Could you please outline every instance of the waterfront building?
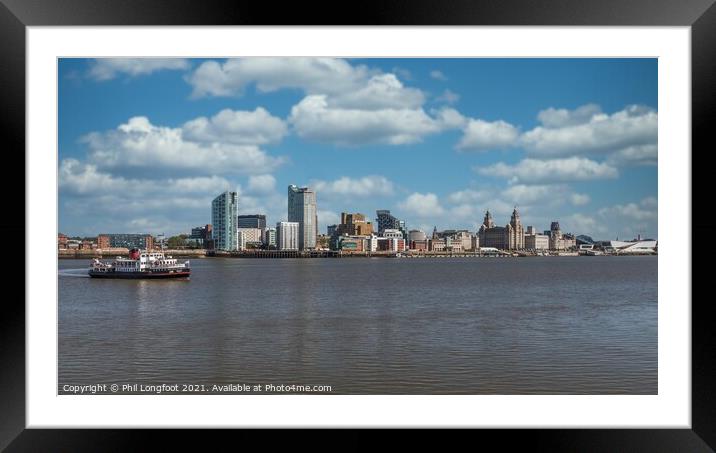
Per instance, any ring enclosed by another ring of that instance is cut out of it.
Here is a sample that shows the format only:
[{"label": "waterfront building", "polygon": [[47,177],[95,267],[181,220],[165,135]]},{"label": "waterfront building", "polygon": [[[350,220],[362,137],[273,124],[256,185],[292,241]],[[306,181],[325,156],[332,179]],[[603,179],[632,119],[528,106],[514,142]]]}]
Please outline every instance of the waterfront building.
[{"label": "waterfront building", "polygon": [[154,246],[154,238],[148,234],[100,234],[97,238],[97,247],[101,249],[118,248],[125,248],[130,249],[134,248],[151,250]]},{"label": "waterfront building", "polygon": [[362,252],[366,250],[365,244],[366,242],[366,238],[362,236],[353,236],[343,235],[338,237],[337,246],[339,250],[349,251]]},{"label": "waterfront building", "polygon": [[511,216],[510,223],[506,227],[507,237],[506,241],[508,250],[520,250],[524,249],[524,228],[521,222],[519,213],[515,207]]},{"label": "waterfront building", "polygon": [[403,233],[401,230],[397,229],[384,229],[380,236],[384,238],[398,238],[402,239],[404,238]]},{"label": "waterfront building", "polygon": [[525,244],[524,248],[527,250],[532,250],[536,251],[541,250],[545,250],[549,249],[549,236],[543,234],[537,233],[533,230],[524,235]]},{"label": "waterfront building", "polygon": [[276,225],[276,238],[277,248],[280,250],[299,250],[299,235],[300,227],[298,222],[278,222]]},{"label": "waterfront building", "polygon": [[438,252],[444,252],[446,248],[446,240],[444,239],[433,238],[428,241],[428,249],[429,251]]},{"label": "waterfront building", "polygon": [[414,240],[409,242],[409,248],[412,250],[420,251],[424,251],[428,250],[428,240],[426,239],[424,240]]},{"label": "waterfront building", "polygon": [[268,248],[275,248],[277,244],[277,232],[276,228],[270,227],[264,229],[263,241],[264,245]]},{"label": "waterfront building", "polygon": [[237,192],[226,191],[215,198],[212,202],[212,236],[214,248],[218,250],[232,251],[238,249],[237,238],[237,230],[238,196]]},{"label": "waterfront building", "polygon": [[346,213],[344,211],[341,215],[341,222],[337,227],[334,234],[344,235],[370,236],[373,232],[373,226],[371,222],[366,221],[365,215],[360,213]]},{"label": "waterfront building", "polygon": [[603,246],[603,250],[608,253],[623,254],[653,254],[658,252],[658,241],[649,239],[650,240],[642,240],[638,239],[631,241],[604,241]]},{"label": "waterfront building", "polygon": [[401,236],[400,238],[396,237],[377,237],[377,250],[380,251],[401,252],[405,250],[405,241]]},{"label": "waterfront building", "polygon": [[461,240],[456,239],[451,236],[449,236],[444,239],[445,243],[445,250],[453,252],[459,252],[457,253],[463,252],[463,244]]},{"label": "waterfront building", "polygon": [[299,226],[298,235],[298,244],[299,250],[315,249],[318,232],[316,193],[311,189],[307,187],[300,188],[291,184],[288,188],[288,222],[297,222]]},{"label": "waterfront building", "polygon": [[478,251],[480,248],[480,243],[479,236],[477,235],[472,235],[471,238],[471,250],[474,251]]},{"label": "waterfront building", "polygon": [[330,237],[332,237],[336,235],[338,230],[338,225],[334,224],[332,225],[328,225],[327,228],[327,235]]},{"label": "waterfront building", "polygon": [[263,235],[264,233],[262,229],[256,228],[239,228],[236,230],[243,233],[245,237],[245,244],[247,245],[260,246],[263,242]]},{"label": "waterfront building", "polygon": [[502,227],[496,226],[493,220],[491,213],[487,210],[484,218],[483,223],[480,227],[478,234],[479,234],[479,241],[480,247],[487,247],[499,249],[504,249],[507,247],[506,240],[506,228]]},{"label": "waterfront building", "polygon": [[365,247],[366,251],[371,251],[371,252],[379,250],[378,249],[378,236],[371,234],[365,241]]},{"label": "waterfront building", "polygon": [[58,249],[67,249],[68,240],[67,236],[59,232],[58,237]]},{"label": "waterfront building", "polygon": [[555,251],[561,251],[576,248],[576,239],[574,235],[568,234],[562,234],[558,220],[551,223],[549,234],[549,249]]},{"label": "waterfront building", "polygon": [[237,240],[236,238],[237,250],[238,250],[242,251],[246,249],[247,241],[247,235],[243,229],[237,229]]},{"label": "waterfront building", "polygon": [[410,230],[408,233],[408,239],[411,244],[414,241],[423,241],[427,240],[427,236],[426,233],[420,230]]},{"label": "waterfront building", "polygon": [[206,225],[192,228],[190,237],[189,238],[190,242],[202,247],[206,247],[208,243],[211,238],[212,231],[212,227],[211,223]]},{"label": "waterfront building", "polygon": [[330,249],[331,237],[323,234],[319,234],[317,238],[317,241],[316,250],[328,250]]},{"label": "waterfront building", "polygon": [[387,229],[395,229],[400,230],[402,225],[403,230],[406,224],[390,214],[390,210],[376,210],[377,217],[378,233],[380,236]]},{"label": "waterfront building", "polygon": [[479,243],[481,247],[488,247],[503,250],[517,250],[524,249],[524,228],[521,222],[519,214],[516,208],[513,211],[510,222],[504,227],[496,226],[489,211],[486,212],[483,223],[480,228],[479,233]]},{"label": "waterfront building", "polygon": [[461,242],[461,246],[463,251],[468,251],[475,250],[473,242],[473,234],[466,230],[458,230],[450,236],[453,241],[457,241]]},{"label": "waterfront building", "polygon": [[262,230],[266,228],[266,216],[262,214],[252,214],[248,215],[238,215],[237,228],[257,228]]}]

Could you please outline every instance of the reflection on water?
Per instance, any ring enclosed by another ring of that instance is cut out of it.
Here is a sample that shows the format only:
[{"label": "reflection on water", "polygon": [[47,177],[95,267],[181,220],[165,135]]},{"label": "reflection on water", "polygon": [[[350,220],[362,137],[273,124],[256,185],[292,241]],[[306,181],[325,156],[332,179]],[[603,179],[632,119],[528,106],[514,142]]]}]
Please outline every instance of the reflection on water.
[{"label": "reflection on water", "polygon": [[167,382],[325,384],[333,386],[333,393],[447,393],[470,394],[564,393],[655,394],[657,390],[657,257],[540,257],[520,259],[318,259],[290,260],[213,259],[193,260],[191,280],[144,281],[66,278],[86,273],[87,260],[61,260],[59,264],[59,379],[62,383],[146,383]]}]

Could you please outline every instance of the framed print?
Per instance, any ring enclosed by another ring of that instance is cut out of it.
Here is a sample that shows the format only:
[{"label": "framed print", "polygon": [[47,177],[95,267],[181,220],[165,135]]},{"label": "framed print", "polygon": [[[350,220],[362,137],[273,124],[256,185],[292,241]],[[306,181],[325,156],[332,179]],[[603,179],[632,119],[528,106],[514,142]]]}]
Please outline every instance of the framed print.
[{"label": "framed print", "polygon": [[5,303],[2,387],[6,408],[2,445],[12,451],[64,446],[77,450],[108,439],[130,447],[125,428],[448,428],[517,429],[525,441],[554,448],[710,451],[715,445],[711,316],[692,284],[709,268],[693,261],[704,253],[691,242],[714,231],[706,216],[692,216],[707,189],[693,185],[708,166],[693,166],[693,148],[703,142],[712,114],[716,8],[709,1],[679,5],[595,4],[584,2],[521,5],[456,2],[434,16],[429,3],[385,4],[317,25],[309,12],[290,7],[277,15],[257,6],[165,8],[163,1],[129,5],[78,1],[63,4],[5,1],[1,10],[4,68],[1,74],[8,148],[25,169],[24,232],[15,219],[6,221],[8,237],[25,237],[25,300]]}]

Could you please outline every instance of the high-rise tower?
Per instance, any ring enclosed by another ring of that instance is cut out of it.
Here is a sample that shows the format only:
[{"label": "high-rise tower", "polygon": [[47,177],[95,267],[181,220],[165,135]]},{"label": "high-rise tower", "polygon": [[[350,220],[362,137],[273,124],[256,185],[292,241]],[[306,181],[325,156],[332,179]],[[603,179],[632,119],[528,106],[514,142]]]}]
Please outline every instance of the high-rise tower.
[{"label": "high-rise tower", "polygon": [[212,202],[212,237],[215,249],[231,251],[238,249],[237,235],[238,192],[231,192],[227,191],[216,197]]},{"label": "high-rise tower", "polygon": [[300,188],[291,184],[288,188],[288,222],[297,222],[299,226],[298,236],[298,244],[299,250],[311,249],[315,249],[318,232],[317,217],[316,192],[307,187]]}]

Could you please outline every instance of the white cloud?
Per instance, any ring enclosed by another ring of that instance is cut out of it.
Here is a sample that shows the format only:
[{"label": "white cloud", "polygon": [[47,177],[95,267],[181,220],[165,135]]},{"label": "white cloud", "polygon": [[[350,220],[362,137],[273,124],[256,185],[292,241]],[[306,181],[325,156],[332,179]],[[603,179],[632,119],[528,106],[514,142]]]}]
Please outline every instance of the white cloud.
[{"label": "white cloud", "polygon": [[547,128],[559,128],[588,123],[594,116],[602,113],[601,108],[595,104],[587,104],[574,110],[549,108],[538,113],[538,120]]},{"label": "white cloud", "polygon": [[493,195],[492,191],[484,190],[465,189],[460,191],[454,192],[448,195],[447,199],[452,203],[457,204],[463,204],[481,202],[485,201]]},{"label": "white cloud", "polygon": [[538,116],[543,125],[526,132],[521,137],[521,142],[528,152],[536,156],[549,157],[571,155],[608,154],[635,147],[632,151],[625,151],[627,157],[639,151],[644,152],[643,144],[654,146],[648,149],[655,159],[655,149],[657,141],[658,115],[655,111],[647,107],[634,105],[628,106],[623,110],[610,115],[602,114],[595,105],[588,105],[573,111],[549,109],[541,112]]},{"label": "white cloud", "polygon": [[576,206],[580,206],[588,204],[591,200],[590,196],[586,194],[574,193],[573,193],[570,198],[571,203]]},{"label": "white cloud", "polygon": [[447,78],[441,71],[437,70],[432,70],[430,73],[430,77],[436,80],[446,81],[448,79]]},{"label": "white cloud", "polygon": [[230,59],[222,64],[215,61],[204,62],[186,79],[194,88],[194,96],[228,96],[241,95],[247,86],[254,84],[259,92],[270,92],[282,89],[299,89],[308,95],[326,95],[331,107],[371,109],[394,108],[414,108],[424,103],[424,95],[420,90],[413,88],[405,88],[394,74],[372,70],[363,65],[352,66],[347,60],[331,58],[296,57],[253,57],[238,59]]},{"label": "white cloud", "polygon": [[624,240],[630,240],[640,234],[645,237],[657,238],[658,232],[658,202],[656,197],[646,197],[640,201],[614,205],[605,207],[596,211],[600,220],[600,225],[604,225],[602,232],[608,232],[612,234],[611,238],[619,237]]},{"label": "white cloud", "polygon": [[256,193],[270,193],[274,191],[276,183],[275,179],[272,175],[268,174],[261,175],[253,175],[249,177],[248,184],[248,191]]},{"label": "white cloud", "polygon": [[83,139],[88,146],[90,162],[104,169],[153,169],[157,171],[170,169],[179,170],[188,170],[201,173],[265,173],[273,170],[283,162],[283,158],[272,157],[256,146],[250,145],[237,145],[219,142],[202,143],[185,140],[182,129],[152,125],[147,117],[133,117],[127,123],[120,125],[117,129],[103,133],[91,133]]},{"label": "white cloud", "polygon": [[610,155],[607,160],[607,163],[617,166],[630,165],[657,165],[658,161],[658,146],[655,144],[649,144],[647,145],[643,145],[631,146],[620,150]]},{"label": "white cloud", "polygon": [[460,96],[452,91],[448,89],[445,89],[441,95],[435,98],[435,100],[439,102],[443,102],[449,104],[453,104],[458,102],[460,98]]},{"label": "white cloud", "polygon": [[509,148],[515,144],[519,136],[519,130],[509,123],[502,121],[489,122],[478,119],[470,119],[465,127],[463,136],[455,148],[460,150],[471,151],[485,151]]},{"label": "white cloud", "polygon": [[394,74],[381,74],[372,76],[369,80],[354,90],[335,94],[328,97],[328,102],[331,107],[341,108],[369,110],[394,109],[417,109],[424,103],[425,97],[420,90],[413,88],[405,88]]},{"label": "white cloud", "polygon": [[424,194],[415,192],[407,197],[404,201],[399,204],[400,208],[411,214],[421,217],[427,217],[444,214],[444,209],[440,203],[436,194],[432,193],[428,193]]},{"label": "white cloud", "polygon": [[325,95],[312,95],[305,98],[292,108],[289,121],[299,136],[311,141],[347,146],[376,143],[398,145],[420,142],[425,135],[439,132],[444,125],[429,116],[421,109],[397,109],[367,110],[336,108],[330,108]]},{"label": "white cloud", "polygon": [[593,217],[582,213],[576,213],[563,217],[560,221],[560,226],[563,231],[572,233],[576,235],[586,234],[596,239],[595,235],[603,235],[608,231],[603,224]]},{"label": "white cloud", "polygon": [[655,197],[649,197],[636,204],[635,202],[623,204],[618,204],[610,207],[606,207],[599,210],[599,214],[605,217],[621,217],[630,219],[636,221],[640,221],[657,220],[658,214],[658,208]]},{"label": "white cloud", "polygon": [[502,192],[503,197],[515,204],[531,203],[552,198],[562,198],[567,186],[560,185],[552,185],[548,184],[540,185],[534,185],[516,184],[509,187]]},{"label": "white cloud", "polygon": [[200,117],[185,123],[182,128],[183,136],[189,140],[207,142],[219,142],[246,145],[258,145],[276,143],[280,142],[287,133],[287,127],[281,119],[272,115],[262,107],[258,107],[253,111],[236,111],[226,108],[210,118]]},{"label": "white cloud", "polygon": [[330,197],[336,195],[346,195],[364,197],[362,196],[391,195],[394,191],[394,186],[392,182],[383,176],[372,175],[359,178],[342,177],[333,181],[323,181],[319,180],[311,183],[317,193]]},{"label": "white cloud", "polygon": [[76,159],[70,158],[62,160],[58,173],[60,190],[76,195],[83,195],[94,196],[126,194],[139,200],[143,203],[147,202],[144,196],[163,194],[170,196],[189,194],[195,194],[218,193],[225,190],[236,190],[232,184],[226,179],[218,176],[206,176],[179,178],[151,179],[127,178],[100,171],[96,165],[83,163]]},{"label": "white cloud", "polygon": [[617,169],[606,164],[579,157],[569,157],[571,158],[544,160],[525,159],[514,165],[509,165],[502,162],[486,167],[478,167],[474,169],[481,175],[507,178],[512,183],[534,183],[580,181],[588,180],[616,178],[618,174]]},{"label": "white cloud", "polygon": [[[426,136],[454,127],[463,127],[465,120],[457,111],[445,109],[433,112],[434,116],[428,115],[422,107],[427,99],[421,89],[405,86],[395,73],[387,73],[361,65],[353,65],[347,60],[331,58],[296,57],[284,58],[253,58],[231,59],[224,62],[208,61],[201,64],[186,80],[194,87],[193,96],[239,96],[250,86],[255,86],[258,92],[270,92],[283,89],[298,89],[306,96],[291,109],[288,122],[297,135],[308,141],[346,146],[373,144],[401,145],[419,142]],[[445,101],[455,102],[457,94],[446,91]],[[209,121],[205,119],[198,125],[202,127]]]},{"label": "white cloud", "polygon": [[190,64],[188,60],[180,58],[102,58],[93,60],[90,65],[89,76],[100,81],[113,79],[121,74],[125,74],[131,77],[150,74],[157,71],[164,70],[185,70],[189,68]]},{"label": "white cloud", "polygon": [[656,197],[646,197],[639,203],[643,206],[649,208],[657,208],[658,206],[658,201]]},{"label": "white cloud", "polygon": [[332,58],[296,57],[250,57],[252,58],[228,59],[223,64],[213,60],[202,63],[186,80],[194,87],[194,96],[227,96],[240,95],[247,86],[254,84],[259,92],[270,92],[288,88],[300,89],[308,93],[337,94],[354,89],[375,73],[364,66],[353,66],[345,60]]}]

